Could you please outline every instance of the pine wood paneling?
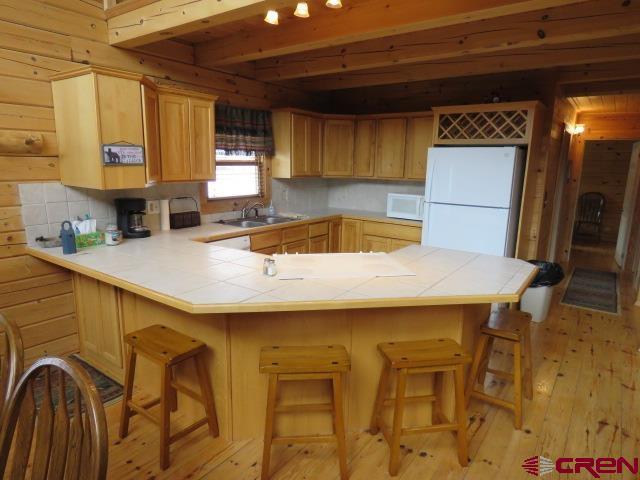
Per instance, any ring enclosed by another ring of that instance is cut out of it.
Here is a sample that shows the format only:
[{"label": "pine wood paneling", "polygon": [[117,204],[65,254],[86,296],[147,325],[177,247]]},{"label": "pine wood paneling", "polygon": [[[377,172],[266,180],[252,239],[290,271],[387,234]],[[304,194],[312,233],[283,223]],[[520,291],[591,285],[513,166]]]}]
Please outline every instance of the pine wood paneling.
[{"label": "pine wood paneling", "polygon": [[14,157],[0,156],[0,181],[37,181],[58,180],[60,177],[57,157]]}]

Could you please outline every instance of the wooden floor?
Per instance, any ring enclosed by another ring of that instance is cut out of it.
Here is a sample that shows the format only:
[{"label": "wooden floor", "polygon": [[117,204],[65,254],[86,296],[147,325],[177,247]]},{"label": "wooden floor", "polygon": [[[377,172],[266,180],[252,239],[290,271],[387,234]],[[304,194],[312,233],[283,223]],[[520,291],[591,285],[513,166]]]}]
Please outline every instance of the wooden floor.
[{"label": "wooden floor", "polygon": [[[635,307],[630,307],[629,294],[623,281],[622,296],[624,308],[620,315],[602,314],[561,305],[562,288],[556,290],[552,312],[546,322],[533,325],[534,377],[534,400],[525,400],[523,429],[515,432],[509,412],[472,400],[469,412],[470,464],[466,469],[458,466],[454,437],[449,433],[404,437],[402,469],[397,478],[404,480],[453,479],[492,480],[532,478],[521,469],[522,461],[537,454],[556,460],[559,456],[578,457],[640,457],[640,357],[638,353],[638,327],[640,315]],[[205,429],[172,445],[172,467],[163,473],[158,468],[158,430],[139,417],[133,418],[130,437],[123,441],[117,439],[119,403],[107,408],[110,434],[109,478],[245,480],[260,478],[261,441],[237,442],[215,457],[207,453],[216,441],[206,436]],[[311,444],[307,445],[275,448],[272,463],[272,479],[338,479],[338,468],[334,446]],[[373,436],[365,432],[349,438],[351,480],[387,479],[388,449],[380,434]],[[611,258],[589,252],[576,254],[576,265],[605,269],[612,266]],[[511,385],[487,375],[486,389],[502,395],[511,395]],[[495,365],[511,366],[512,356],[502,344],[496,344]],[[564,478],[592,478],[589,474],[568,476]],[[545,476],[545,480],[559,478],[555,472]]]}]

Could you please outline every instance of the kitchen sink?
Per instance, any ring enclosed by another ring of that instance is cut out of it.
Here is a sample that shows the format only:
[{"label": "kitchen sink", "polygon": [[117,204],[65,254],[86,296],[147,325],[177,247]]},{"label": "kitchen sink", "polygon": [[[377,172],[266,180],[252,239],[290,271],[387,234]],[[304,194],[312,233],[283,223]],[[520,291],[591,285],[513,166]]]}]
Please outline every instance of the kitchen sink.
[{"label": "kitchen sink", "polygon": [[220,222],[226,225],[235,226],[245,228],[249,228],[258,227],[276,224],[284,223],[294,221],[299,219],[297,218],[290,217],[272,216],[261,216],[257,217],[254,217],[250,219],[244,219],[224,220]]}]

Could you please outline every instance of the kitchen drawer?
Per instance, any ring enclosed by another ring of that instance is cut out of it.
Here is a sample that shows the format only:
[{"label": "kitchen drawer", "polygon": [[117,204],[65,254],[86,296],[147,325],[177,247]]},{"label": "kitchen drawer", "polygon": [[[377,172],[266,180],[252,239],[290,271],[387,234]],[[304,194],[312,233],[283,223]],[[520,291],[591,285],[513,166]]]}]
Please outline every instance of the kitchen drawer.
[{"label": "kitchen drawer", "polygon": [[288,243],[282,245],[282,253],[294,254],[297,253],[309,253],[309,243],[307,239],[306,239],[295,242]]},{"label": "kitchen drawer", "polygon": [[311,238],[319,236],[328,234],[329,228],[328,222],[322,222],[309,225],[309,237]]},{"label": "kitchen drawer", "polygon": [[255,253],[258,253],[266,255],[272,255],[274,254],[281,253],[281,249],[280,245],[276,245],[278,246],[272,246],[257,250],[254,250]]},{"label": "kitchen drawer", "polygon": [[388,238],[381,237],[370,235],[363,235],[363,240],[362,247],[364,252],[387,252],[391,251],[391,244],[392,240]]},{"label": "kitchen drawer", "polygon": [[301,240],[307,240],[309,236],[309,226],[307,224],[298,226],[286,228],[282,230],[282,243],[288,243],[295,242]]},{"label": "kitchen drawer", "polygon": [[309,253],[328,253],[329,249],[329,235],[322,235],[320,236],[314,237],[309,240]]},{"label": "kitchen drawer", "polygon": [[421,227],[415,227],[389,223],[373,222],[366,221],[363,226],[363,235],[371,235],[381,237],[391,238],[416,242],[420,242],[421,238]]},{"label": "kitchen drawer", "polygon": [[275,229],[267,232],[251,235],[251,250],[256,251],[261,250],[266,248],[280,245],[282,237],[282,233],[280,229]]}]

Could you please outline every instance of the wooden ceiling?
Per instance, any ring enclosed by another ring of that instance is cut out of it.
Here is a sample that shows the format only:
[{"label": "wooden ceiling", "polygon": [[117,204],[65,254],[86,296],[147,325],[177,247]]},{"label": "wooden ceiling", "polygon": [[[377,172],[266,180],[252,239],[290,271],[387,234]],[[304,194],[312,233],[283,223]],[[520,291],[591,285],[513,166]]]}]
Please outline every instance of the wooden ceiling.
[{"label": "wooden ceiling", "polygon": [[[327,9],[323,0],[308,0],[311,17],[305,20],[292,15],[296,0],[127,0],[107,11],[111,45],[138,48],[170,39],[189,49],[192,61],[202,67],[230,71],[270,83],[281,83],[312,92],[341,91],[446,79],[535,70],[556,69],[567,84],[574,85],[597,82],[607,87],[606,82],[623,79],[637,84],[640,77],[637,61],[640,57],[640,0],[451,0],[426,4],[425,0],[343,0],[343,9]],[[619,108],[637,108],[636,92],[609,91],[619,98],[605,104]],[[582,107],[599,104],[596,98],[604,93],[574,91],[566,96],[593,100],[580,100]],[[268,8],[277,8],[281,23],[277,26],[264,23],[263,17]]]}]

